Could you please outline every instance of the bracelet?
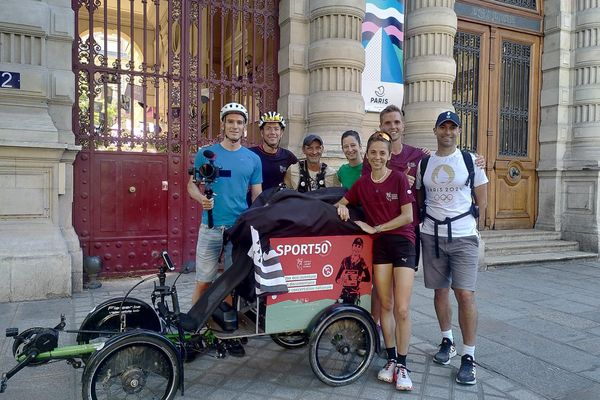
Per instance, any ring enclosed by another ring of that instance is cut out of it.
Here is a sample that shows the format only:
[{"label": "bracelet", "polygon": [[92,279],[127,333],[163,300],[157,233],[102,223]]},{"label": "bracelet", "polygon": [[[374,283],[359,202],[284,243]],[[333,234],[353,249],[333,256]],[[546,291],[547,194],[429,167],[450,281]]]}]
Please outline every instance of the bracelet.
[{"label": "bracelet", "polygon": [[378,233],[382,232],[382,228],[381,225],[377,225],[373,228],[375,228],[376,233]]}]

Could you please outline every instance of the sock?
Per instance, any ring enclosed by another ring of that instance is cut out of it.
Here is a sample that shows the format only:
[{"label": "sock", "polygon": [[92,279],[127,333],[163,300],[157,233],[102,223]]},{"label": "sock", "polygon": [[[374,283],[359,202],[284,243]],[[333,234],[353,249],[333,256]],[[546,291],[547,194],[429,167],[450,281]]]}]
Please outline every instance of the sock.
[{"label": "sock", "polygon": [[442,338],[448,338],[454,345],[453,332],[452,334],[452,329],[446,331],[442,331],[441,330]]},{"label": "sock", "polygon": [[395,346],[390,348],[386,348],[386,349],[388,360],[397,360],[397,355]]},{"label": "sock", "polygon": [[400,364],[404,365],[406,368],[406,361],[407,355],[398,354],[398,356],[397,363]]},{"label": "sock", "polygon": [[463,345],[463,348],[462,355],[470,355],[474,360],[475,346],[471,346]]}]

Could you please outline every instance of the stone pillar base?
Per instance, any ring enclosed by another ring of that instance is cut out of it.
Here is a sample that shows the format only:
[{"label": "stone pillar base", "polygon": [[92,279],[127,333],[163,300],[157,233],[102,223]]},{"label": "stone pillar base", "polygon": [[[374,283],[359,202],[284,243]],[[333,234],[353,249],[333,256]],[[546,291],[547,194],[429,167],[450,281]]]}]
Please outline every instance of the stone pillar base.
[{"label": "stone pillar base", "polygon": [[580,250],[597,253],[600,251],[600,219],[598,212],[600,205],[600,198],[598,195],[598,189],[600,182],[600,170],[596,169],[590,169],[568,170],[563,173],[561,199],[562,197],[563,210],[561,219],[562,233],[563,238],[569,240],[577,240],[580,244]]},{"label": "stone pillar base", "polygon": [[60,228],[55,226],[36,223],[22,223],[16,224],[3,224],[0,228],[0,242],[2,246],[0,253],[0,283],[0,302],[43,299],[70,296],[73,288],[72,277],[72,258]]}]

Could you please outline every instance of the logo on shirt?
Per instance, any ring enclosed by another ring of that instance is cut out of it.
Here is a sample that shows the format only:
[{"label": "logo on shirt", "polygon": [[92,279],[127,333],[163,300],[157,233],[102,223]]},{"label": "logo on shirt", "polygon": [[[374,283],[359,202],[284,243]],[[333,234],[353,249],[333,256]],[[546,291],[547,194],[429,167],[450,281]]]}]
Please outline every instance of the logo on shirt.
[{"label": "logo on shirt", "polygon": [[287,167],[283,165],[280,165],[279,168],[281,173],[285,173],[287,171]]},{"label": "logo on shirt", "polygon": [[387,192],[386,195],[386,197],[387,201],[391,201],[390,202],[394,200],[398,200],[398,194],[396,193]]},{"label": "logo on shirt", "polygon": [[446,185],[452,183],[455,177],[455,172],[451,166],[444,164],[438,166],[433,170],[432,175],[432,180],[434,184],[439,185]]}]

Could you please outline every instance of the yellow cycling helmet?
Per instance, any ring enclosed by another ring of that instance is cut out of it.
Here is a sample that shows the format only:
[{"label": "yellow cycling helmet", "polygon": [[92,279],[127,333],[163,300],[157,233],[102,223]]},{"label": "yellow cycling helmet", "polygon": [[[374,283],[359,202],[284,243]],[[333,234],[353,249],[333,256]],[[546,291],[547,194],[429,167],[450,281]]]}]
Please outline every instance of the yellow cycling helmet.
[{"label": "yellow cycling helmet", "polygon": [[274,122],[279,123],[280,127],[285,130],[286,125],[285,120],[281,114],[275,111],[270,111],[265,113],[260,117],[259,124],[259,129],[262,129],[266,123],[269,123]]}]

